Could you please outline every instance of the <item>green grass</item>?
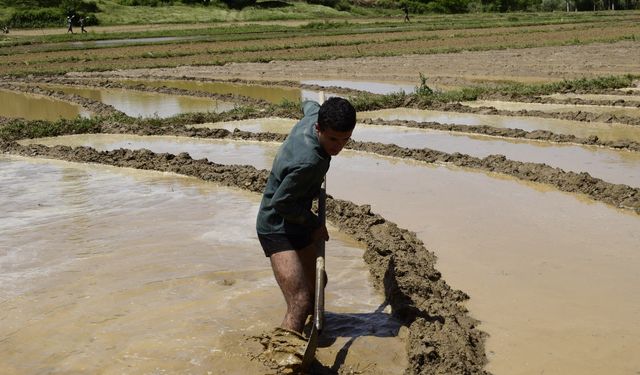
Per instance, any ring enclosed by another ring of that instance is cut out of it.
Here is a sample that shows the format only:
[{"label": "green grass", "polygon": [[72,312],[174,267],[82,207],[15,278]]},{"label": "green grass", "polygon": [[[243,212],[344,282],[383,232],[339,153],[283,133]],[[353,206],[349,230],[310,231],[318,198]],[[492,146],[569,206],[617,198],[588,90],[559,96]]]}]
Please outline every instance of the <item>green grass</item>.
[{"label": "green grass", "polygon": [[263,8],[249,7],[242,10],[234,10],[213,5],[207,6],[194,6],[178,5],[154,7],[145,7],[141,6],[131,7],[123,6],[113,1],[101,0],[97,4],[103,11],[97,15],[101,25],[186,23],[216,23],[232,21],[247,21],[292,20],[311,19],[315,17],[326,18],[343,18],[350,15],[345,12],[340,12],[334,9],[317,5],[313,5],[302,2],[291,2],[291,6],[279,8]]}]

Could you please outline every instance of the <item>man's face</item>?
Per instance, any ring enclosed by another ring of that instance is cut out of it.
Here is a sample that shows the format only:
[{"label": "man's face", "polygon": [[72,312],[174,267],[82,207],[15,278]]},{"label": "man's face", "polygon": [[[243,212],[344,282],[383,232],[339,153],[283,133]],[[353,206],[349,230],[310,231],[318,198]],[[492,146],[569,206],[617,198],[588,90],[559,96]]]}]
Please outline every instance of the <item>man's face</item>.
[{"label": "man's face", "polygon": [[319,143],[328,154],[332,156],[338,155],[345,145],[349,140],[352,134],[352,131],[343,132],[330,129],[321,130],[316,123],[316,128],[318,135]]}]

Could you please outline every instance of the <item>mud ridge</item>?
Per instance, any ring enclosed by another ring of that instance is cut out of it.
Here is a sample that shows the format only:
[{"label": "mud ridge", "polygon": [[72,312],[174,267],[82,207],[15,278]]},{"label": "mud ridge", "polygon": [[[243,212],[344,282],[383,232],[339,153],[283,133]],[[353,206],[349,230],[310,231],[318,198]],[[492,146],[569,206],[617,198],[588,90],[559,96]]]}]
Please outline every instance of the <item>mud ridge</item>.
[{"label": "mud ridge", "polygon": [[[640,214],[640,188],[635,188],[622,184],[613,184],[592,176],[585,172],[578,173],[555,168],[545,164],[515,161],[508,159],[502,155],[490,155],[484,158],[480,158],[458,153],[451,154],[426,148],[420,149],[410,149],[391,144],[368,142],[350,141],[345,148],[357,151],[373,153],[377,155],[409,159],[429,163],[446,163],[460,167],[469,168],[512,176],[522,180],[546,184],[566,192],[583,194],[595,200]],[[125,124],[108,122],[100,125],[96,132],[106,134],[131,134],[144,136],[155,135],[180,136],[213,139],[225,139],[270,142],[281,142],[286,138],[286,134],[245,132],[235,128],[233,132],[228,130],[191,127],[176,124],[160,126],[144,122],[132,124]]]},{"label": "mud ridge", "polygon": [[534,110],[521,110],[517,111],[499,110],[494,107],[488,107],[484,106],[478,107],[472,107],[466,106],[460,103],[436,103],[431,105],[428,109],[462,113],[469,113],[490,115],[511,116],[520,116],[561,119],[582,122],[592,122],[615,123],[630,125],[640,125],[640,117],[635,117],[623,115],[617,115],[602,113],[592,113],[587,111],[549,112]]},{"label": "mud ridge", "polygon": [[[640,101],[634,100],[627,101],[621,98],[616,100],[595,99],[573,98],[566,98],[562,99],[543,96],[531,96],[509,95],[494,94],[492,95],[487,95],[482,97],[482,99],[491,100],[497,100],[514,101],[526,103],[555,104],[580,105],[593,105],[604,106],[625,107],[640,108]],[[616,95],[623,95],[621,92]]]},{"label": "mud ridge", "polygon": [[515,177],[522,180],[547,184],[555,187],[561,191],[584,194],[597,201],[603,202],[618,208],[631,210],[640,215],[640,189],[621,184],[613,184],[591,176],[585,172],[578,173],[564,170],[539,163],[522,162],[510,160],[502,155],[490,155],[484,158],[480,158],[458,153],[450,154],[425,148],[421,149],[411,149],[382,143],[350,141],[347,147],[353,150],[364,151],[386,156],[412,159],[429,163],[448,163],[460,167],[477,169],[489,172],[495,172]]},{"label": "mud ridge", "polygon": [[[372,213],[368,205],[359,206],[354,203],[329,197],[327,204],[327,218],[341,230],[351,235],[367,246],[363,256],[368,265],[376,286],[383,290],[395,316],[409,328],[407,351],[409,366],[405,373],[424,375],[449,374],[453,375],[474,374],[488,374],[482,369],[487,362],[484,346],[485,334],[477,328],[479,322],[470,316],[464,304],[469,297],[463,292],[451,289],[435,268],[436,256],[426,248],[414,233],[401,228],[377,214]],[[38,145],[22,146],[14,141],[0,141],[1,152],[31,157],[60,159],[75,162],[105,164],[115,166],[177,173],[259,193],[263,191],[268,174],[268,170],[258,170],[251,166],[230,166],[213,163],[205,159],[194,160],[186,152],[176,155],[165,153],[159,154],[146,150],[117,150],[100,152],[92,148],[59,146],[49,147]]]},{"label": "mud ridge", "polygon": [[596,146],[610,148],[618,150],[622,149],[632,151],[640,151],[640,143],[629,140],[619,140],[611,141],[599,139],[596,135],[584,138],[573,135],[559,134],[544,130],[527,131],[515,128],[501,128],[484,125],[477,126],[469,125],[450,124],[434,122],[418,122],[410,120],[397,120],[365,119],[360,122],[365,124],[391,126],[399,126],[455,132],[477,134],[491,136],[520,139],[544,141],[559,143],[565,143]]},{"label": "mud ridge", "polygon": [[[297,88],[318,91],[322,90],[337,94],[346,95],[355,95],[365,93],[369,93],[365,91],[334,86],[325,86],[309,84],[304,84],[300,82],[287,80],[281,81],[255,80],[250,80],[237,78],[227,79],[229,80],[189,76],[162,75],[144,74],[140,75],[126,74],[118,76],[121,78],[130,79],[165,80],[173,80],[192,81],[218,83],[234,83],[244,85],[253,85]],[[100,74],[81,72],[67,73],[66,77],[72,78],[97,77],[113,77],[113,72],[105,72]]]},{"label": "mud ridge", "polygon": [[[595,200],[603,202],[618,208],[627,209],[640,214],[640,189],[621,184],[613,184],[592,176],[585,172],[578,173],[555,168],[545,164],[515,161],[507,159],[504,155],[491,155],[484,158],[479,158],[464,154],[456,153],[451,154],[426,148],[420,149],[410,149],[391,144],[385,144],[374,142],[361,142],[352,140],[345,146],[348,149],[373,153],[377,155],[410,159],[430,163],[446,163],[461,167],[477,169],[484,171],[505,174],[522,180],[547,184],[553,186],[561,191],[584,194]],[[246,132],[236,129],[232,132],[224,129],[190,128],[176,125],[167,127],[144,126],[128,127],[115,127],[104,127],[104,133],[112,133],[146,135],[169,135],[221,139],[237,139],[244,140],[281,142],[287,137],[283,134]]]}]

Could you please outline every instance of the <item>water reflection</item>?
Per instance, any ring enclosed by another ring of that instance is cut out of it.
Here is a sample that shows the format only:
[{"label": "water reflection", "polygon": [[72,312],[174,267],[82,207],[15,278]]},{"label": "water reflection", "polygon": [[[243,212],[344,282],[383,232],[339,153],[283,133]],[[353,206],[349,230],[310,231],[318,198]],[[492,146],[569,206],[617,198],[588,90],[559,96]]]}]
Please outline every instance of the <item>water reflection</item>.
[{"label": "water reflection", "polygon": [[55,121],[61,119],[72,119],[79,116],[84,117],[89,117],[90,113],[78,105],[53,98],[19,92],[4,90],[0,89],[0,116],[11,118],[23,118],[29,120],[42,120]]},{"label": "water reflection", "polygon": [[595,135],[604,140],[618,140],[625,139],[640,142],[640,127],[613,123],[598,123],[531,117],[505,116],[474,114],[404,108],[398,108],[373,111],[359,112],[357,117],[361,119],[368,118],[375,119],[380,118],[384,120],[408,120],[420,122],[434,122],[467,125],[485,125],[502,128],[516,128],[529,131],[538,130],[546,130],[561,134],[570,134],[580,137],[587,137]]},{"label": "water reflection", "polygon": [[65,86],[48,86],[68,94],[74,94],[110,105],[130,116],[135,117],[155,117],[164,118],[187,112],[221,112],[233,109],[234,105],[233,103],[222,102],[207,98],[163,94],[121,89],[84,88]]}]

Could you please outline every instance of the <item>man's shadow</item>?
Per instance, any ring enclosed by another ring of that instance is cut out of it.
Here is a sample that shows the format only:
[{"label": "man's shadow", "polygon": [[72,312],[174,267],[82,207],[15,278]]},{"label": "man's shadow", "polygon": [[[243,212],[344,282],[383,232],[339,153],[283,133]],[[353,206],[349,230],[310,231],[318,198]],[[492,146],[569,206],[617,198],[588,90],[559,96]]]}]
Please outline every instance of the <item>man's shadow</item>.
[{"label": "man's shadow", "polygon": [[393,337],[397,336],[402,323],[390,314],[383,312],[389,303],[383,302],[374,312],[368,313],[362,313],[342,314],[326,312],[324,328],[321,333],[318,340],[318,347],[328,347],[334,344],[339,337],[349,337],[349,339],[338,352],[334,362],[330,367],[326,366],[315,360],[310,369],[310,374],[337,374],[340,369],[344,364],[350,349],[353,344],[358,338],[367,336],[378,337]]}]

